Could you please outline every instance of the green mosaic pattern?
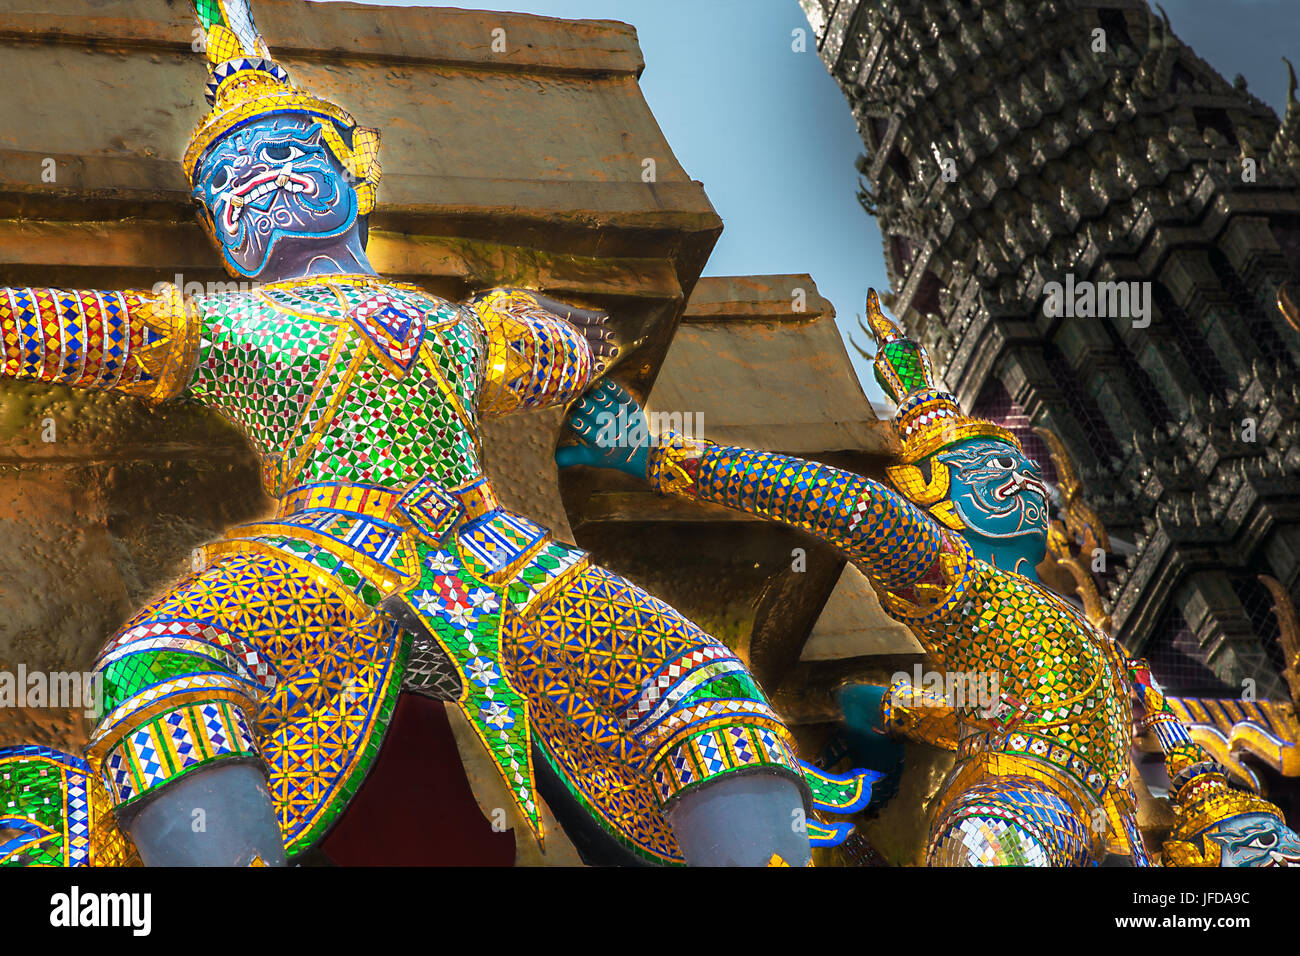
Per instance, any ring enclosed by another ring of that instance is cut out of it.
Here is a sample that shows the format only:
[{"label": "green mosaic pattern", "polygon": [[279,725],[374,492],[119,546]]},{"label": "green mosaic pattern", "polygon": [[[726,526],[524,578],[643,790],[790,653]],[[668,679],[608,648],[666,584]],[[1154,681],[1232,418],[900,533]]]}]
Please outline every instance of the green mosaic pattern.
[{"label": "green mosaic pattern", "polygon": [[[425,346],[443,381],[417,361],[405,376],[395,375],[378,350],[352,322],[348,313],[377,292],[378,286],[337,283],[196,297],[204,326],[196,371],[187,394],[233,420],[249,437],[262,460],[269,493],[282,496],[293,485],[323,481],[352,481],[401,488],[424,476],[450,487],[468,484],[482,475],[473,435],[473,417],[486,354],[484,332],[471,311],[418,292],[384,285],[382,292],[426,316]],[[366,353],[352,376],[348,376],[360,350]]]},{"label": "green mosaic pattern", "polygon": [[101,670],[103,681],[103,710],[108,712],[148,687],[169,679],[207,673],[229,674],[233,668],[196,654],[156,650],[147,654],[132,654],[112,662]]},{"label": "green mosaic pattern", "polygon": [[246,433],[263,462],[271,493],[278,493],[278,467],[290,445],[311,429],[308,404],[316,384],[327,377],[337,386],[339,370],[329,368],[330,353],[339,335],[353,334],[346,325],[294,315],[277,309],[267,293],[197,297],[196,301],[204,321],[197,366],[189,390],[189,396],[216,409]]},{"label": "green mosaic pattern", "polygon": [[[881,345],[874,368],[877,379],[890,398],[896,402],[901,401],[904,397],[929,386],[920,350],[913,342],[906,340],[899,340]],[[882,355],[899,381],[889,381],[880,371],[881,359]]]},{"label": "green mosaic pattern", "polygon": [[[33,825],[51,834],[49,838],[28,843],[18,852],[11,846],[0,863],[4,866],[67,866],[69,862],[63,834],[65,829],[66,797],[65,769],[53,761],[34,753],[31,759],[7,759],[0,762],[0,821],[6,818],[26,820],[28,828]],[[80,774],[84,786],[84,768]],[[20,748],[35,751],[41,748]],[[6,827],[0,822],[0,831]]]}]

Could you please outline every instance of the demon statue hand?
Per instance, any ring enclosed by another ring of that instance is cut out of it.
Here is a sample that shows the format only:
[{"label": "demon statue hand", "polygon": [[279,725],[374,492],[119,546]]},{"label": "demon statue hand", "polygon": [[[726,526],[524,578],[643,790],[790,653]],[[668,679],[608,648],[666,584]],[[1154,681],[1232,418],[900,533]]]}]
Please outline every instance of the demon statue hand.
[{"label": "demon statue hand", "polygon": [[[836,546],[871,578],[888,613],[912,627],[937,671],[963,675],[967,685],[991,689],[986,699],[920,701],[920,689],[899,686],[885,696],[874,721],[880,728],[911,728],[957,753],[955,767],[943,786],[926,851],[929,865],[1086,865],[1104,860],[1146,866],[1149,860],[1135,821],[1135,798],[1129,777],[1132,719],[1130,688],[1138,683],[1137,670],[1111,638],[1038,580],[1035,569],[1046,553],[1049,495],[1038,470],[1008,430],[964,415],[954,397],[936,388],[927,355],[881,312],[874,291],[867,298],[868,319],[877,341],[876,376],[898,407],[893,425],[902,450],[901,462],[888,470],[895,488],[814,462],[671,436],[651,442],[641,410],[613,383],[599,383],[576,408],[571,421],[579,443],[558,450],[560,464],[612,467],[648,480],[660,492],[718,504],[804,530]],[[1183,835],[1195,833],[1224,848],[1223,862],[1288,862],[1290,850],[1260,852],[1266,846],[1295,847],[1275,807],[1227,788],[1226,778],[1185,735],[1171,763]],[[1144,697],[1148,722],[1168,730],[1177,723],[1160,696]],[[1177,864],[1192,862],[1185,839],[1167,846],[1166,861]]]},{"label": "demon statue hand", "polygon": [[17,799],[43,799],[0,851],[0,862],[114,863],[136,848],[146,864],[283,864],[312,847],[344,811],[374,762],[399,693],[420,693],[458,706],[511,792],[520,826],[542,838],[537,778],[553,782],[547,803],[570,802],[592,828],[634,862],[805,865],[811,857],[804,817],[836,782],[806,778],[785,727],[736,655],[675,611],[526,518],[501,508],[479,462],[480,419],[570,401],[594,382],[617,352],[603,317],[522,290],[491,289],[462,306],[376,275],[365,254],[378,180],[378,137],[334,104],[293,86],[256,31],[245,0],[195,0],[211,74],[206,93],[211,106],[183,157],[202,221],[232,274],[254,287],[183,299],[174,286],[154,293],[0,289],[5,376],[123,392],[154,402],[181,398],[207,404],[238,425],[256,447],[276,513],[205,547],[203,567],[153,601],[112,637],[96,663],[107,697],[84,760],[33,746],[0,751],[7,781],[69,781],[59,793],[23,784]]}]

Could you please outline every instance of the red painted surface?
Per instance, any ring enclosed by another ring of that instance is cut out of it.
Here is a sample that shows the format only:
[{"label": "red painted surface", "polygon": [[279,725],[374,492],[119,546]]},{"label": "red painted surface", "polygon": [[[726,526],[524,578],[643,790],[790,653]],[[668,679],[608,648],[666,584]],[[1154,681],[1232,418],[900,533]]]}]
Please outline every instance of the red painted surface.
[{"label": "red painted surface", "polygon": [[336,864],[346,866],[512,866],[515,855],[514,832],[494,832],[478,807],[463,770],[443,703],[416,695],[402,693],[374,768],[342,817],[323,842],[322,849]]}]

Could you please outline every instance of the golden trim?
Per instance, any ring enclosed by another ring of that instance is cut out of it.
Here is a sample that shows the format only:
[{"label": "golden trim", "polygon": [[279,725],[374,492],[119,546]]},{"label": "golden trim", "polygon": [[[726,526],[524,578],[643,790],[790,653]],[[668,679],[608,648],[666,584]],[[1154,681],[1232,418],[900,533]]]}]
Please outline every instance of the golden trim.
[{"label": "golden trim", "polygon": [[141,301],[132,314],[157,336],[157,340],[133,353],[133,360],[148,379],[118,389],[124,393],[135,395],[149,402],[159,402],[179,397],[190,383],[196,366],[203,325],[203,319],[196,306],[185,298],[179,288],[171,283],[164,283],[157,293],[139,293]]},{"label": "golden trim", "polygon": [[932,505],[945,499],[949,496],[951,475],[950,468],[944,463],[936,461],[931,464],[930,480],[926,482],[920,468],[912,464],[893,465],[886,468],[886,474],[895,487],[914,503],[925,506]]},{"label": "golden trim", "polygon": [[1279,286],[1276,301],[1277,307],[1290,326],[1300,333],[1300,306],[1292,295],[1289,281],[1285,281]]},{"label": "golden trim", "polygon": [[907,440],[900,438],[904,448],[901,460],[906,464],[913,464],[964,439],[982,437],[1003,441],[1019,450],[1021,446],[1015,435],[1007,429],[990,422],[967,418],[963,415],[962,419],[944,423],[935,430],[924,432]]},{"label": "golden trim", "polygon": [[[347,608],[359,617],[356,627],[364,625],[369,618],[381,614],[377,609],[369,605],[333,575],[287,551],[249,539],[226,539],[203,546],[203,551],[209,562],[227,555],[251,554],[271,556],[283,560],[318,583],[328,587],[340,597]],[[292,538],[281,530],[276,533]]]},{"label": "golden trim", "polygon": [[962,531],[967,530],[964,521],[956,514],[955,505],[950,499],[939,502],[928,509],[929,513],[944,526],[955,531]]},{"label": "golden trim", "polygon": [[[361,551],[328,536],[302,526],[258,522],[236,525],[228,530],[226,534],[238,534],[242,536],[275,536],[292,538],[312,543],[333,556],[353,565],[371,583],[387,594],[405,582],[406,578]],[[409,542],[410,536],[408,532],[402,537]]]}]

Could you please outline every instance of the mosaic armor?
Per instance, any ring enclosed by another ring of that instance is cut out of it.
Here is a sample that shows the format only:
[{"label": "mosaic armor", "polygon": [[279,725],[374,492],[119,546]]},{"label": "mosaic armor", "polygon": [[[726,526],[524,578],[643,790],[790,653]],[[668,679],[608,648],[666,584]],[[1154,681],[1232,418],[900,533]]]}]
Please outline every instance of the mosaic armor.
[{"label": "mosaic armor", "polygon": [[[96,666],[104,681],[104,713],[88,745],[86,767],[68,764],[90,790],[102,785],[119,816],[181,776],[218,761],[249,761],[266,768],[290,858],[314,844],[343,809],[375,758],[398,693],[405,687],[456,702],[473,725],[535,833],[541,836],[532,759],[540,753],[582,805],[618,840],[650,861],[681,861],[663,811],[683,793],[727,773],[763,769],[804,783],[788,732],[735,654],[665,605],[498,503],[481,469],[477,422],[481,417],[568,401],[589,385],[595,365],[584,337],[525,292],[494,290],[459,306],[412,287],[368,276],[332,276],[273,283],[255,290],[182,299],[171,286],[155,294],[16,289],[0,291],[6,376],[122,391],[154,401],[184,397],[214,408],[245,431],[261,459],[266,489],[279,503],[272,517],[234,528],[205,548],[202,567],[135,616],[108,642]],[[87,833],[42,844],[50,860],[88,857]],[[90,815],[84,799],[73,814]]]}]

